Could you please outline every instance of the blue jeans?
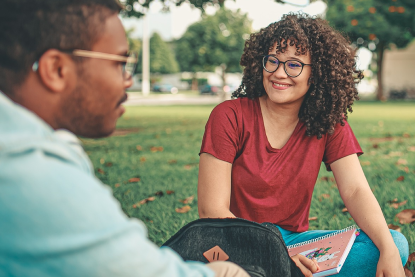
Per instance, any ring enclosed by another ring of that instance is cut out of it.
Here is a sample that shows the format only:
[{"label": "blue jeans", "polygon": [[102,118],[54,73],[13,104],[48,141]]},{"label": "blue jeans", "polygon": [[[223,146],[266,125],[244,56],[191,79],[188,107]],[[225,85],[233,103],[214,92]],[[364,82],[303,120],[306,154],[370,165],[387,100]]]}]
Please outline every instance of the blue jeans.
[{"label": "blue jeans", "polygon": [[[356,237],[356,239],[346,260],[339,274],[335,275],[337,277],[371,277],[376,275],[377,264],[379,259],[379,252],[377,248],[368,236],[362,231],[360,231],[360,235]],[[292,232],[281,228],[277,226],[279,229],[287,246],[302,242],[329,234],[337,231],[330,231],[320,230],[308,231],[300,233]],[[400,233],[394,230],[390,230],[395,243],[399,251],[403,266],[407,261],[409,253],[409,248],[407,239]]]}]

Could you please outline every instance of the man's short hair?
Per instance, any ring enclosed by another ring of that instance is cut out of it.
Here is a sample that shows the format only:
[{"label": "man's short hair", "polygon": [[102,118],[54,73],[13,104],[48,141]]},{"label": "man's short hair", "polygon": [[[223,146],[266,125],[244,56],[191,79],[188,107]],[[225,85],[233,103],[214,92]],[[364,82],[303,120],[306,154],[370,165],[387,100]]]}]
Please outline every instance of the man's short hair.
[{"label": "man's short hair", "polygon": [[43,53],[49,49],[70,50],[75,48],[89,50],[104,32],[104,24],[107,17],[119,12],[122,7],[117,0],[0,0],[0,90],[9,95],[13,94],[13,89],[24,82],[34,62],[41,57]]}]

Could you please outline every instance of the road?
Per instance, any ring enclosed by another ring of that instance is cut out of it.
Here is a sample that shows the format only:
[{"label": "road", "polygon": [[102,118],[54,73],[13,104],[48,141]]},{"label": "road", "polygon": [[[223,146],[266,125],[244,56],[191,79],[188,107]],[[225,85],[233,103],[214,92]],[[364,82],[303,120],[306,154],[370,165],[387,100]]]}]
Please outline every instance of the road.
[{"label": "road", "polygon": [[217,104],[221,102],[220,96],[212,95],[201,95],[175,94],[151,94],[147,96],[143,96],[141,93],[133,92],[128,92],[128,100],[123,104],[126,106],[156,106],[180,105],[196,105]]}]

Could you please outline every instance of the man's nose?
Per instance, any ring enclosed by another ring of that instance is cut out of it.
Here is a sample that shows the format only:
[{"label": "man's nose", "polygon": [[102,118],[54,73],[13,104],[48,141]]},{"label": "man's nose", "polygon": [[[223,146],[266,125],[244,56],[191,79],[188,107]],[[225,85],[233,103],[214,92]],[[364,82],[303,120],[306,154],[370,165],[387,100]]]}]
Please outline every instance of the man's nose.
[{"label": "man's nose", "polygon": [[132,76],[124,80],[124,84],[125,88],[128,88],[132,86],[134,81]]}]

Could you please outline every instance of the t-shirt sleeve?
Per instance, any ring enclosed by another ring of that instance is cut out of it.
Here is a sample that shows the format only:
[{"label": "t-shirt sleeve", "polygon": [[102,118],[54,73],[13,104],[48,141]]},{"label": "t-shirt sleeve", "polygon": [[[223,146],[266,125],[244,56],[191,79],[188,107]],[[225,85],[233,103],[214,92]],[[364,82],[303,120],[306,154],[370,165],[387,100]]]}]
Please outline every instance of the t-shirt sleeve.
[{"label": "t-shirt sleeve", "polygon": [[202,153],[208,153],[221,160],[231,163],[233,163],[237,153],[238,149],[238,108],[233,99],[220,104],[213,109],[206,125],[201,148],[199,155]]},{"label": "t-shirt sleeve", "polygon": [[323,162],[324,162],[328,171],[331,171],[330,164],[342,158],[352,154],[357,154],[359,157],[363,152],[350,126],[346,120],[344,127],[339,123],[336,125],[334,133],[330,135],[328,135],[326,143],[325,150],[323,158]]}]

